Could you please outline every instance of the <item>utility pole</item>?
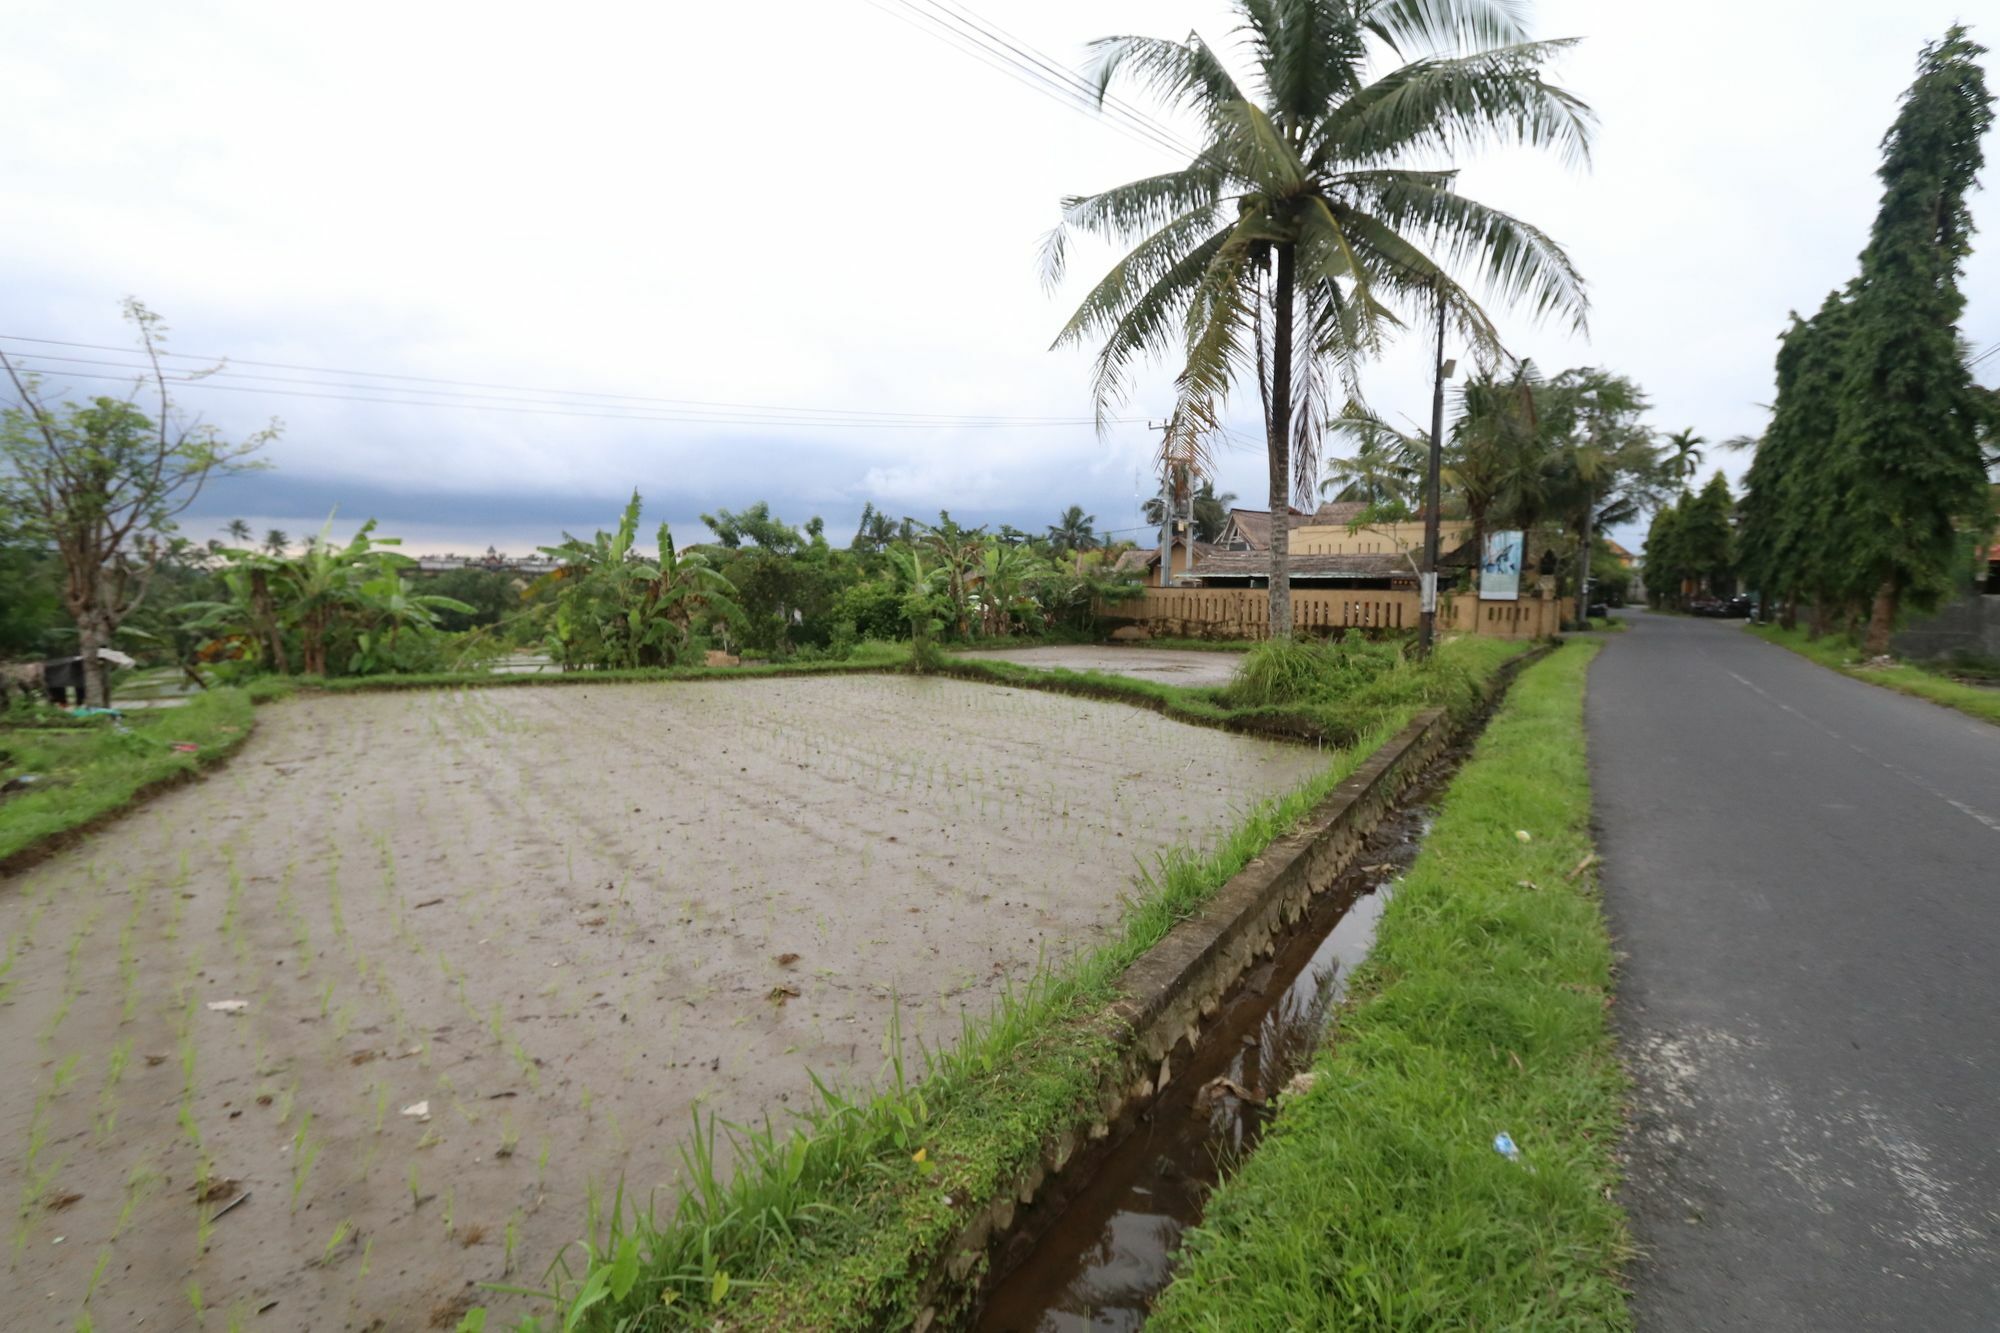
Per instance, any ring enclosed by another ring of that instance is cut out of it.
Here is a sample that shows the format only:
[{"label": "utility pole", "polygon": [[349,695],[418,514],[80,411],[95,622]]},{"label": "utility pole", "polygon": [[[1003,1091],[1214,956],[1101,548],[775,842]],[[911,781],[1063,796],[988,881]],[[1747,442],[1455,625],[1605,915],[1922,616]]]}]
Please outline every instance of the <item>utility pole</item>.
[{"label": "utility pole", "polygon": [[1433,406],[1424,495],[1425,522],[1423,563],[1420,573],[1421,603],[1418,650],[1420,658],[1428,658],[1434,649],[1440,536],[1439,527],[1442,420],[1444,407],[1444,385],[1453,365],[1444,359],[1445,313],[1442,284],[1434,281],[1434,293],[1437,299],[1437,330]]},{"label": "utility pole", "polygon": [[1161,430],[1163,435],[1161,455],[1162,475],[1161,501],[1162,505],[1161,535],[1159,549],[1159,587],[1164,588],[1170,586],[1171,578],[1172,532],[1175,515],[1175,503],[1173,479],[1173,464],[1169,443],[1172,418],[1164,422],[1148,422],[1149,428]]}]

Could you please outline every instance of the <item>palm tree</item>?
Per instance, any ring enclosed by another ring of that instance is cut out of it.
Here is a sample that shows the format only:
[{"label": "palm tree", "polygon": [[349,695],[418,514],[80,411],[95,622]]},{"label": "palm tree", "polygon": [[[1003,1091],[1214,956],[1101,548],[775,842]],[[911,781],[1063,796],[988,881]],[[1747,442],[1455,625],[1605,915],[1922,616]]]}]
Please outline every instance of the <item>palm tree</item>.
[{"label": "palm tree", "polygon": [[[1124,71],[1201,121],[1204,147],[1186,167],[1065,202],[1063,220],[1045,246],[1045,275],[1059,281],[1069,234],[1082,231],[1132,248],[1090,292],[1055,341],[1057,346],[1100,338],[1093,387],[1100,422],[1123,396],[1132,362],[1180,344],[1185,354],[1165,452],[1199,459],[1229,393],[1241,376],[1252,375],[1264,406],[1271,513],[1282,516],[1296,489],[1309,502],[1330,376],[1351,379],[1357,359],[1377,348],[1393,308],[1445,321],[1482,349],[1498,345],[1492,322],[1446,267],[1468,269],[1492,296],[1582,319],[1582,284],[1562,249],[1531,225],[1455,193],[1455,171],[1419,169],[1401,164],[1485,142],[1515,142],[1587,154],[1590,114],[1579,100],[1542,79],[1541,65],[1569,42],[1529,42],[1506,0],[1232,0],[1257,80],[1246,91],[1199,35],[1182,42],[1122,35],[1098,42],[1100,102]],[[1272,634],[1289,634],[1288,529],[1272,524],[1270,587]],[[1393,66],[1373,78],[1378,56]]]},{"label": "palm tree", "polygon": [[1071,505],[1062,512],[1057,523],[1048,527],[1048,538],[1059,553],[1094,549],[1099,543],[1094,530],[1095,516],[1085,514],[1080,505]]},{"label": "palm tree", "polygon": [[[1668,451],[1664,468],[1675,482],[1684,485],[1695,475],[1706,456],[1702,447],[1708,443],[1706,439],[1696,434],[1692,427],[1666,436],[1664,443]],[[1730,441],[1725,447],[1734,446]]]},{"label": "palm tree", "polygon": [[1474,550],[1483,550],[1484,538],[1497,518],[1522,529],[1533,527],[1547,505],[1552,459],[1538,405],[1547,384],[1531,361],[1523,360],[1504,376],[1488,365],[1475,371],[1457,391],[1457,410],[1443,458],[1443,480],[1464,505],[1473,530]]},{"label": "palm tree", "polygon": [[266,533],[263,543],[263,549],[270,555],[274,557],[280,557],[284,555],[290,543],[290,537],[282,530],[273,528]]},{"label": "palm tree", "polygon": [[230,520],[225,529],[225,533],[228,538],[240,545],[248,543],[252,539],[253,531],[247,521],[238,518]]},{"label": "palm tree", "polygon": [[1415,432],[1405,432],[1381,419],[1357,401],[1349,401],[1340,414],[1325,422],[1324,431],[1354,441],[1355,453],[1351,458],[1336,457],[1327,461],[1319,488],[1324,496],[1337,501],[1359,501],[1372,507],[1389,506],[1410,507],[1418,489],[1428,448],[1428,436]]}]

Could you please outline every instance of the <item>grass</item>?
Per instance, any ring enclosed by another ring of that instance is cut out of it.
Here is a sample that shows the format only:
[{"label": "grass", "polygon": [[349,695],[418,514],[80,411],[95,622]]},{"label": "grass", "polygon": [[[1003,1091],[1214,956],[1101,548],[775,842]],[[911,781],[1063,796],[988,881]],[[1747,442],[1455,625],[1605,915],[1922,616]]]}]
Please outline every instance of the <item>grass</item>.
[{"label": "grass", "polygon": [[[860,1329],[908,1326],[917,1316],[921,1290],[976,1208],[1005,1190],[1036,1162],[1052,1137],[1093,1118],[1102,1076],[1120,1058],[1124,1033],[1107,1013],[1121,973],[1279,837],[1290,831],[1381,743],[1428,704],[1443,702],[1464,713],[1477,707],[1481,685],[1525,644],[1465,639],[1437,669],[1407,675],[1400,707],[1379,698],[1374,726],[1299,789],[1261,805],[1211,851],[1180,850],[1164,857],[1133,893],[1115,939],[1056,968],[1045,968],[983,1020],[967,1019],[958,1041],[909,1063],[892,1028],[882,1086],[871,1093],[820,1087],[818,1102],[795,1128],[733,1127],[699,1121],[683,1151],[684,1184],[666,1208],[627,1208],[621,1195],[595,1214],[580,1268],[556,1267],[547,1297],[560,1311],[558,1327],[589,1330],[721,1327]],[[953,673],[1228,715],[1213,693],[1087,673],[1041,672],[989,663],[958,663]]]},{"label": "grass", "polygon": [[1440,645],[1437,665],[1429,669],[1403,659],[1397,644],[1381,643],[1327,645],[1265,642],[1245,653],[1245,673],[1261,674],[1260,665],[1280,658],[1324,657],[1371,664],[1367,670],[1328,669],[1315,678],[1324,694],[1311,688],[1243,693],[1236,687],[1179,686],[1103,672],[1040,668],[1002,661],[948,658],[939,674],[1120,701],[1151,708],[1179,721],[1256,734],[1349,747],[1393,719],[1406,720],[1421,708],[1466,699],[1506,661],[1533,646],[1528,641],[1461,635]]},{"label": "grass", "polygon": [[1931,668],[1908,663],[1879,667],[1863,665],[1858,646],[1841,635],[1828,634],[1815,641],[1803,630],[1770,625],[1755,625],[1748,627],[1753,634],[1848,676],[1948,707],[1987,722],[2000,723],[2000,688],[1984,687],[1955,680]]},{"label": "grass", "polygon": [[530,672],[449,672],[330,678],[258,676],[245,687],[257,702],[266,702],[299,692],[350,693],[451,688],[502,688],[518,686],[575,685],[771,677],[885,670],[908,664],[908,644],[869,641],[857,645],[846,659],[783,662],[755,665],[709,667],[704,665],[633,669]]},{"label": "grass", "polygon": [[[1449,790],[1420,858],[1396,888],[1331,1045],[1312,1067],[1310,1088],[1287,1098],[1263,1143],[1215,1194],[1148,1326],[1160,1330],[1502,1328],[1622,1330],[1632,1323],[1618,1277],[1630,1246],[1615,1195],[1624,1085],[1607,1024],[1613,955],[1588,867],[1590,799],[1580,701],[1593,644],[1574,642],[1524,674]],[[1518,1162],[1495,1150],[1501,1132],[1519,1146]]]},{"label": "grass", "polygon": [[[9,873],[97,823],[119,813],[164,786],[184,780],[230,756],[252,730],[251,695],[242,689],[222,689],[198,696],[180,708],[135,712],[126,719],[127,730],[119,731],[106,722],[79,723],[75,728],[11,728],[0,714],[0,782],[28,772],[41,779],[27,790],[0,798],[0,873]],[[194,744],[194,752],[175,751],[174,743]]]}]

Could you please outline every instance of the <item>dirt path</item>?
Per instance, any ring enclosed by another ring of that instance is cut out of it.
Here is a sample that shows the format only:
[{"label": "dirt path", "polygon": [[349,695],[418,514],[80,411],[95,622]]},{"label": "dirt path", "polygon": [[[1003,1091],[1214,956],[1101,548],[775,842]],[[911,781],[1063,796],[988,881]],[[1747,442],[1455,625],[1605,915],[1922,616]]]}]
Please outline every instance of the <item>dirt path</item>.
[{"label": "dirt path", "polygon": [[1320,762],[1316,753],[1195,729],[1121,706],[945,680],[847,677],[667,685],[575,686],[311,699],[273,707],[229,770],[169,796],[0,889],[4,1012],[0,1158],[17,1207],[0,1327],[72,1329],[85,1300],[98,1329],[217,1327],[402,1329],[443,1320],[484,1281],[539,1282],[552,1255],[584,1232],[586,1187],[645,1192],[669,1180],[693,1114],[777,1119],[809,1093],[808,1068],[838,1080],[873,1079],[898,996],[907,1035],[952,1034],[962,1008],[985,1012],[1006,979],[1105,930],[1138,865],[1171,841],[1207,842],[1250,800],[1294,785]]}]

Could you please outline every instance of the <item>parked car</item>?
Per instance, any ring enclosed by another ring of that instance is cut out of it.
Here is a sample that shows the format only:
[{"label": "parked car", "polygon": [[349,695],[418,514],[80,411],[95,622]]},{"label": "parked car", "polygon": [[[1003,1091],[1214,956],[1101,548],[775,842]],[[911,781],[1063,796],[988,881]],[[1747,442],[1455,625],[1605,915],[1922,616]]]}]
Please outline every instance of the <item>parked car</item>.
[{"label": "parked car", "polygon": [[1753,599],[1746,594],[1739,594],[1726,599],[1712,596],[1701,597],[1690,600],[1685,607],[1691,615],[1715,618],[1747,618],[1751,615],[1754,605]]}]

